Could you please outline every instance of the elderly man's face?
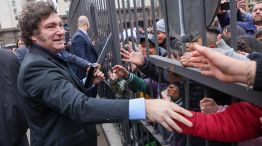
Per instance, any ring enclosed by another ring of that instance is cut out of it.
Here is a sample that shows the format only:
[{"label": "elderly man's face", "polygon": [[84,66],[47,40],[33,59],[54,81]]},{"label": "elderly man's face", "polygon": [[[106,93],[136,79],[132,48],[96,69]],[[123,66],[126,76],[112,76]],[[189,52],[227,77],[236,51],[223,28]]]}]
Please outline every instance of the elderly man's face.
[{"label": "elderly man's face", "polygon": [[64,47],[64,35],[65,31],[63,27],[63,23],[61,19],[57,14],[54,13],[49,16],[49,17],[45,19],[40,22],[38,28],[38,32],[34,33],[32,37],[31,38],[35,43],[53,52],[57,53],[61,51]]},{"label": "elderly man's face", "polygon": [[262,3],[258,3],[260,4],[256,4],[254,7],[252,12],[253,22],[255,25],[262,25]]}]

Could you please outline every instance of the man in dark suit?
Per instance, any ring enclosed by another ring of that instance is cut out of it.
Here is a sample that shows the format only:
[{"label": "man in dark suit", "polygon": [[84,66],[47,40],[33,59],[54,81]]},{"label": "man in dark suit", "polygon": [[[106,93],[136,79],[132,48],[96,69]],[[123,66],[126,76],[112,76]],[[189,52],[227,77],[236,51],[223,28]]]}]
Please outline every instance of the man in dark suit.
[{"label": "man in dark suit", "polygon": [[1,123],[0,130],[0,145],[3,146],[27,146],[29,145],[26,133],[28,127],[24,112],[21,104],[20,99],[21,98],[18,92],[16,84],[17,84],[17,77],[19,69],[20,64],[18,60],[14,54],[8,50],[0,49],[0,125]]},{"label": "man in dark suit", "polygon": [[[72,53],[84,59],[90,61],[88,62],[94,63],[97,61],[98,57],[97,53],[94,47],[91,42],[89,35],[87,33],[88,29],[89,31],[90,26],[88,18],[85,16],[80,16],[78,19],[78,29],[72,38]],[[78,77],[80,78],[78,79],[83,79],[86,75],[86,70],[76,67],[73,67],[73,69]]]},{"label": "man in dark suit", "polygon": [[[189,126],[192,126],[190,122],[178,113],[181,113],[190,117],[192,114],[171,102],[159,99],[151,100],[138,99],[126,100],[119,100],[99,99],[86,96],[88,92],[72,72],[60,52],[64,50],[64,31],[61,18],[57,15],[53,6],[43,1],[30,1],[24,8],[19,18],[19,24],[21,31],[22,37],[26,45],[29,49],[29,53],[25,57],[20,68],[18,78],[18,88],[21,93],[24,107],[31,132],[31,145],[36,146],[56,146],[60,145],[65,146],[71,146],[75,145],[80,146],[84,145],[92,146],[96,146],[96,134],[95,123],[108,122],[115,122],[127,119],[131,120],[142,119],[158,122],[171,131],[174,129],[181,130],[174,121],[177,120]],[[98,84],[103,78],[102,71],[96,70],[94,74],[93,84]]]}]

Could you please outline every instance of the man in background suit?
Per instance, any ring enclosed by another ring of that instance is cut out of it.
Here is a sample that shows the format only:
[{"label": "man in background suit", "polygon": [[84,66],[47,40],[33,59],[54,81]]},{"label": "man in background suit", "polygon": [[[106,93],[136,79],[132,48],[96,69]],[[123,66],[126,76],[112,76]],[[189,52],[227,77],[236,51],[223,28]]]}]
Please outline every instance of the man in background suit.
[{"label": "man in background suit", "polygon": [[[75,145],[80,146],[93,146],[97,145],[95,123],[108,122],[117,122],[121,120],[128,120],[148,119],[149,121],[158,122],[171,131],[174,129],[181,131],[175,122],[177,120],[189,126],[193,124],[179,114],[187,115],[189,118],[193,114],[189,112],[169,101],[159,99],[149,100],[141,99],[121,100],[100,99],[87,96],[88,92],[81,82],[71,71],[68,64],[64,59],[61,53],[64,47],[64,32],[63,23],[61,19],[57,14],[53,6],[43,1],[29,1],[19,17],[19,25],[21,30],[22,38],[29,49],[29,53],[25,57],[20,68],[18,78],[18,89],[22,96],[22,100],[31,134],[30,137],[31,145],[35,146],[56,146],[60,145],[67,146],[71,146]],[[92,84],[96,84],[104,79],[102,71],[95,70],[94,77]]]},{"label": "man in background suit", "polygon": [[20,64],[18,60],[14,54],[8,50],[0,49],[0,125],[1,123],[0,130],[0,145],[3,146],[27,146],[29,145],[26,133],[28,127],[24,112],[20,101],[20,95],[18,92],[16,84],[17,84],[17,77],[19,69]]},{"label": "man in background suit", "polygon": [[[91,42],[89,35],[87,33],[90,27],[90,24],[88,18],[85,16],[80,16],[78,19],[78,29],[74,35],[73,34],[72,43],[72,53],[84,59],[90,61],[88,62],[94,63],[97,61],[98,57],[97,53],[94,47]],[[78,79],[84,79],[82,78],[86,77],[86,70],[76,67],[73,67],[73,69],[78,77],[80,78]]]}]

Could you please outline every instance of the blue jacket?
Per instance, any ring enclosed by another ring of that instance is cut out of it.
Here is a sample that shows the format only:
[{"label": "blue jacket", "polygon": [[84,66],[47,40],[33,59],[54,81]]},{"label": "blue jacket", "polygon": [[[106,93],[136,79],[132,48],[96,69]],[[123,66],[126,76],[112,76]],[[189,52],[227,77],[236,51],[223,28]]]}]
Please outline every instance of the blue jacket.
[{"label": "blue jacket", "polygon": [[[256,31],[257,30],[255,25],[253,23],[253,19],[251,14],[247,13],[240,13],[242,14],[241,16],[243,21],[237,21],[237,25],[243,28],[244,30],[245,28],[246,33],[250,35],[254,35]],[[223,15],[217,15],[219,22],[222,28],[226,27],[225,26],[230,24],[230,17],[228,12],[224,12],[226,13]]]}]

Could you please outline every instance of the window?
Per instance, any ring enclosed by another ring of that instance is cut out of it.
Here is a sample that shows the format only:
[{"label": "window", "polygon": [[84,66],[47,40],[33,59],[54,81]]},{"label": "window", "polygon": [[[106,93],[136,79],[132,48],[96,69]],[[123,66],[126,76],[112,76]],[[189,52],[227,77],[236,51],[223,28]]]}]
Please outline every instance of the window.
[{"label": "window", "polygon": [[136,0],[136,5],[137,7],[141,7],[142,6],[141,1],[142,0]]},{"label": "window", "polygon": [[15,7],[16,7],[16,1],[14,0],[12,2],[12,6]]},{"label": "window", "polygon": [[0,40],[0,48],[4,48],[5,45],[3,40]]},{"label": "window", "polygon": [[16,13],[17,15],[17,9],[15,8],[13,10],[15,15]]}]

